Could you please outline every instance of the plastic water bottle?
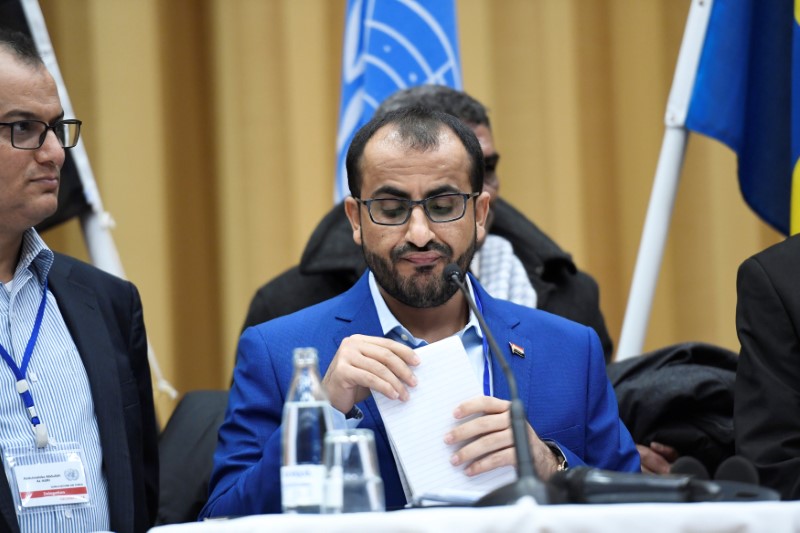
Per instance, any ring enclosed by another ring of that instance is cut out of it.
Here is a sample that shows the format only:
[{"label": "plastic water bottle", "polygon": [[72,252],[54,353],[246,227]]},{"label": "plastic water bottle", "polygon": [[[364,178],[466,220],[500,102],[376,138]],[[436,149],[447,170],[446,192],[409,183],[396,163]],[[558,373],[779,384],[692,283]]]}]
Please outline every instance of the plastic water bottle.
[{"label": "plastic water bottle", "polygon": [[323,459],[324,438],[327,431],[332,429],[331,407],[321,384],[318,366],[317,350],[313,348],[296,348],[293,353],[294,361],[294,375],[284,407],[282,423],[282,458],[281,477],[282,507],[284,513],[321,513],[324,504],[326,471]]}]

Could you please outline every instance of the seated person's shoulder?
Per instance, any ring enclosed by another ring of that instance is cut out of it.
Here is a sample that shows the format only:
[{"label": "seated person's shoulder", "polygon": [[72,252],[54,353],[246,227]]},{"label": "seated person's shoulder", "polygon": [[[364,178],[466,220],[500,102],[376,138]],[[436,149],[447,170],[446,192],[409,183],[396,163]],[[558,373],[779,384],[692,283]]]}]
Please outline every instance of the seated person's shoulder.
[{"label": "seated person's shoulder", "polygon": [[[99,289],[98,287],[109,289],[116,289],[132,287],[132,283],[119,277],[78,259],[67,255],[55,252],[53,265],[51,268],[51,273],[63,276],[76,283],[84,285],[89,288]],[[102,292],[101,289],[95,292]]]},{"label": "seated person's shoulder", "polygon": [[243,329],[289,314],[321,302],[342,293],[352,286],[355,275],[349,275],[345,272],[335,272],[311,274],[303,274],[298,266],[293,266],[259,288],[251,301]]},{"label": "seated person's shoulder", "polygon": [[755,261],[764,265],[791,265],[795,267],[800,258],[800,234],[790,237],[767,248],[755,254],[743,263],[745,264]]},{"label": "seated person's shoulder", "polygon": [[737,288],[740,304],[745,300],[749,301],[760,300],[765,286],[770,287],[784,297],[795,293],[794,289],[796,285],[796,274],[800,265],[800,233],[758,252],[741,263],[737,275]]},{"label": "seated person's shoulder", "polygon": [[335,320],[336,314],[335,309],[343,296],[339,294],[318,303],[311,303],[306,307],[283,314],[262,322],[250,325],[246,324],[242,334],[268,335],[279,333],[283,335],[289,335],[302,332],[312,326],[316,328],[329,321]]},{"label": "seated person's shoulder", "polygon": [[494,219],[490,228],[490,233],[499,235],[504,237],[512,243],[517,251],[517,247],[523,244],[536,245],[530,252],[545,259],[550,256],[562,255],[569,257],[555,241],[521,212],[508,202],[499,197],[493,205]]},{"label": "seated person's shoulder", "polygon": [[252,298],[243,329],[283,316],[333,297],[349,289],[356,281],[366,267],[359,247],[354,243],[350,226],[341,202],[328,212],[314,231],[305,248],[299,265],[290,268],[260,287]]},{"label": "seated person's shoulder", "polygon": [[503,237],[511,243],[515,254],[522,262],[532,280],[536,279],[565,288],[571,285],[580,286],[592,292],[597,293],[597,284],[591,276],[578,270],[570,254],[565,251],[546,233],[513,206],[499,197],[493,208],[494,220],[489,233]]}]

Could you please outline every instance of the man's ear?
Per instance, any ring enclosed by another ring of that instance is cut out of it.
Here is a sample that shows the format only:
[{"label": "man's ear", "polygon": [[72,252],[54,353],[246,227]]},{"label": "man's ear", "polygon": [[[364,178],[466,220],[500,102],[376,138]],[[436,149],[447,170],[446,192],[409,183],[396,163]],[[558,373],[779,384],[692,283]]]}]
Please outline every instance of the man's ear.
[{"label": "man's ear", "polygon": [[359,204],[352,196],[348,196],[344,202],[344,208],[353,231],[353,239],[356,244],[360,246],[362,245],[361,232],[361,223],[360,208]]},{"label": "man's ear", "polygon": [[484,191],[479,196],[475,198],[476,237],[478,242],[483,242],[487,231],[486,225],[491,197],[489,193]]}]

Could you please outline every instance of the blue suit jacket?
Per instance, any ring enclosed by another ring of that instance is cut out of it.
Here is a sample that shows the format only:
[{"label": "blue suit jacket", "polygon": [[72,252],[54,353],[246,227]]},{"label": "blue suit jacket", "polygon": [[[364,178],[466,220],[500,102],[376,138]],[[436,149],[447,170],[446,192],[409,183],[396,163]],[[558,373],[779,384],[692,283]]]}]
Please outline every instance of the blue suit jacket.
[{"label": "blue suit jacket", "polygon": [[[281,512],[280,476],[282,407],[293,373],[292,350],[300,346],[313,346],[319,350],[320,372],[324,374],[343,339],[354,334],[383,336],[365,274],[350,290],[332,299],[290,315],[247,329],[241,337],[226,419],[220,430],[210,488],[210,498],[200,516],[231,516]],[[603,354],[597,335],[592,329],[550,314],[492,298],[473,280],[488,324],[513,371],[531,424],[541,439],[552,439],[560,445],[571,466],[587,464],[605,469],[639,471],[639,457],[629,433],[619,418],[615,396],[606,375]],[[370,397],[360,404],[365,416],[359,427],[372,429],[375,433],[377,452],[385,490],[387,509],[403,507],[406,502],[385,429],[374,400]],[[493,359],[494,395],[508,400],[508,386],[497,361]],[[525,358],[510,355],[509,341],[524,349]]]}]

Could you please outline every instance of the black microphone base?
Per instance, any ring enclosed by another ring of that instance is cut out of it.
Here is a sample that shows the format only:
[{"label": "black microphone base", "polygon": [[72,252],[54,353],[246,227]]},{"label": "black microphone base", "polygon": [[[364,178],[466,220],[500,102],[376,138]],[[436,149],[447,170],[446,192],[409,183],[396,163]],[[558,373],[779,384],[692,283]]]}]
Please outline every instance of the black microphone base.
[{"label": "black microphone base", "polygon": [[776,491],[753,484],[729,481],[712,481],[700,480],[688,475],[661,475],[611,471],[582,466],[578,466],[561,472],[556,472],[548,482],[548,495],[550,504],[624,504],[649,502],[656,503],[679,503],[735,501],[777,501],[780,497]]},{"label": "black microphone base", "polygon": [[475,504],[476,507],[481,507],[511,505],[515,504],[521,499],[525,497],[531,497],[539,504],[548,504],[547,489],[545,484],[537,480],[526,477],[492,491],[481,498]]}]

